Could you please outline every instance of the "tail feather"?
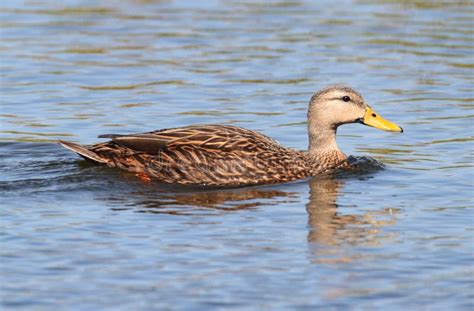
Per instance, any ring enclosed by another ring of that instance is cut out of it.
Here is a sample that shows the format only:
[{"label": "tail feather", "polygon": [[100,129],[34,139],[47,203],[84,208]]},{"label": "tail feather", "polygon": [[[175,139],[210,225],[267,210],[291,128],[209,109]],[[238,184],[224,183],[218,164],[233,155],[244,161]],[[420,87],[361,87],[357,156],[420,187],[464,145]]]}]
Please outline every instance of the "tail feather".
[{"label": "tail feather", "polygon": [[59,144],[65,148],[70,150],[74,152],[87,159],[92,160],[99,163],[106,163],[108,162],[104,159],[100,157],[94,152],[90,150],[89,150],[84,146],[77,144],[60,140],[59,139]]}]

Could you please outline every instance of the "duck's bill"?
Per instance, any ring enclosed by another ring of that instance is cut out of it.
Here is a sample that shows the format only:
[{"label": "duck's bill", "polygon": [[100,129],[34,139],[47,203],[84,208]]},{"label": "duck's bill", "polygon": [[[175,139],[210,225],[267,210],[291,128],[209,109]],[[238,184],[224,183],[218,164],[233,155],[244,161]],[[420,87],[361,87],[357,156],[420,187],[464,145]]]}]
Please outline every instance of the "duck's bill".
[{"label": "duck's bill", "polygon": [[372,108],[368,107],[367,106],[366,111],[364,117],[360,119],[360,122],[368,126],[370,126],[379,129],[392,132],[403,132],[403,129],[394,123],[391,122],[383,118],[373,111]]}]

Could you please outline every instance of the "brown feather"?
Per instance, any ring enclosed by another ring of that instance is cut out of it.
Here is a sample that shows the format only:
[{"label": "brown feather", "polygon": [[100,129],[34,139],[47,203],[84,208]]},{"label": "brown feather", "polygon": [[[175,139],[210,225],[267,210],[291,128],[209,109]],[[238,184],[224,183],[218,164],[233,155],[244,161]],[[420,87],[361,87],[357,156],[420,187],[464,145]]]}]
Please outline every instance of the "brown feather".
[{"label": "brown feather", "polygon": [[159,139],[155,137],[139,136],[122,136],[120,137],[116,137],[111,140],[121,146],[123,146],[132,149],[136,151],[144,152],[154,154],[158,153],[161,150],[166,149],[167,141],[165,140]]},{"label": "brown feather", "polygon": [[92,160],[99,163],[105,163],[108,162],[104,159],[100,157],[95,153],[91,151],[85,146],[80,145],[73,143],[60,140],[59,139],[58,143],[63,146],[63,147],[72,151],[78,154],[87,159]]}]

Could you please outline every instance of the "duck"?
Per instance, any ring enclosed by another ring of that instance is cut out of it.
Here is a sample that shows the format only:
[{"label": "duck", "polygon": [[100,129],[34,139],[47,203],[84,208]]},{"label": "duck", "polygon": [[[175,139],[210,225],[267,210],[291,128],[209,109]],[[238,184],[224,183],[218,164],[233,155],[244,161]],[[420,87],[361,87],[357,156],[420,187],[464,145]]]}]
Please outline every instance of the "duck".
[{"label": "duck", "polygon": [[307,126],[309,141],[308,150],[301,151],[286,147],[270,137],[256,131],[232,125],[206,124],[163,129],[142,133],[125,135],[115,134],[108,134],[97,136],[108,141],[91,145],[82,145],[61,140],[58,143],[88,160],[110,167],[121,169],[135,174],[149,181],[154,180],[162,183],[211,187],[238,187],[289,182],[351,168],[348,158],[339,148],[336,141],[336,135],[338,127],[345,124],[358,123],[386,131],[403,133],[403,128],[381,117],[369,106],[358,92],[347,86],[336,85],[327,87],[317,92],[310,98],[307,115]]}]

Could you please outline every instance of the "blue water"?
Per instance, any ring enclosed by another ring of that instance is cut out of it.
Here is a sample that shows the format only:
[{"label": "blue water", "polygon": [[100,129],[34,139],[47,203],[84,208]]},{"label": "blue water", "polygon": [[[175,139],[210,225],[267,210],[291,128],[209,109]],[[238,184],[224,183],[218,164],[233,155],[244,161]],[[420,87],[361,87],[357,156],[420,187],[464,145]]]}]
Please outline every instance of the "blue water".
[{"label": "blue water", "polygon": [[[0,226],[0,298],[3,310],[53,310],[226,309],[260,310],[299,309],[469,310],[474,308],[474,144],[474,4],[468,1],[366,1],[39,1],[10,1],[1,4],[0,17]],[[332,178],[315,178],[287,184],[226,190],[197,191],[143,182],[132,174],[90,164],[54,143],[58,138],[85,144],[101,141],[95,136],[106,133],[133,133],[198,123],[232,124],[263,132],[287,146],[299,149],[307,148],[306,113],[308,100],[315,91],[333,83],[345,83],[360,91],[378,113],[406,129],[401,136],[354,124],[339,129],[338,144],[346,154],[375,157],[386,169],[368,169],[360,173]]]}]

